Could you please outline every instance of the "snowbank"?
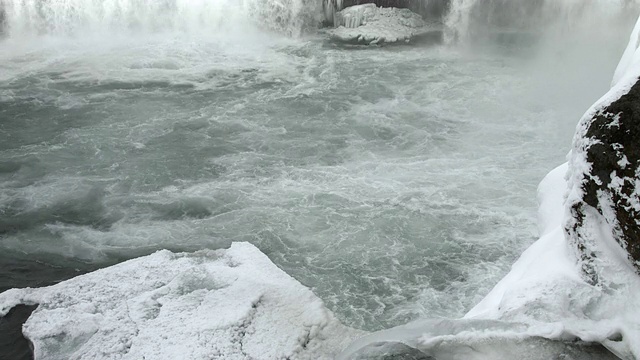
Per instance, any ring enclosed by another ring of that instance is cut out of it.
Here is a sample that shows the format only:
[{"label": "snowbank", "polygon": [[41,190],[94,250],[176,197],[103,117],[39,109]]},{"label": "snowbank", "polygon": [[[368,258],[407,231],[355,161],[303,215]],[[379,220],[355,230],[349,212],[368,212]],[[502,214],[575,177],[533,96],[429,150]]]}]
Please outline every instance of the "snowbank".
[{"label": "snowbank", "polygon": [[349,7],[336,13],[334,19],[336,28],[328,31],[331,38],[336,41],[357,44],[376,44],[385,43],[408,42],[419,37],[439,34],[440,30],[424,21],[421,16],[407,9],[377,7],[375,4],[364,4]]},{"label": "snowbank", "polygon": [[35,344],[35,359],[286,359],[330,359],[360,333],[341,325],[313,293],[278,268],[255,247],[247,243],[234,243],[228,250],[204,251],[188,254],[178,254],[162,251],[68,280],[50,287],[35,289],[14,289],[0,294],[0,315],[4,315],[16,304],[40,304],[24,326],[23,333]]},{"label": "snowbank", "polygon": [[[580,273],[580,268],[562,229],[564,210],[564,195],[567,189],[565,177],[567,163],[550,172],[539,186],[539,211],[541,238],[523,253],[513,266],[511,272],[501,280],[491,292],[462,319],[421,321],[372,334],[356,341],[340,355],[340,359],[368,358],[369,354],[393,353],[396,344],[402,344],[438,359],[470,359],[497,360],[502,359],[543,360],[557,358],[582,359],[616,359],[613,355],[599,345],[603,345],[623,359],[638,359],[640,332],[638,310],[640,306],[640,278],[624,275],[618,277],[618,288],[599,288],[584,281]],[[625,267],[611,261],[612,271],[621,271]],[[406,349],[398,349],[398,355],[406,355]]]},{"label": "snowbank", "polygon": [[[539,213],[542,237],[521,255],[508,275],[500,281],[490,293],[466,315],[465,319],[489,319],[526,324],[527,328],[523,335],[538,336],[549,339],[564,340],[578,339],[583,341],[601,343],[622,359],[640,358],[640,280],[624,258],[620,258],[616,250],[608,249],[601,253],[602,271],[599,275],[602,283],[594,285],[586,281],[572,245],[568,240],[563,228],[564,221],[567,214],[564,199],[569,187],[564,175],[569,167],[565,164],[550,172],[539,186],[540,205]],[[591,218],[587,219],[592,229],[603,243],[612,244],[611,235],[605,231],[606,224],[593,213]]]}]

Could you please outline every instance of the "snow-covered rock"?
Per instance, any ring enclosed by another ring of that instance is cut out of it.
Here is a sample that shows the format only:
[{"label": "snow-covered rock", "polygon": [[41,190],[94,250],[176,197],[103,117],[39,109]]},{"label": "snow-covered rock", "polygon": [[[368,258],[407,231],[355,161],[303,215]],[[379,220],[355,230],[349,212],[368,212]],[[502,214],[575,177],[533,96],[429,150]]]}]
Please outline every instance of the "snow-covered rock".
[{"label": "snow-covered rock", "polygon": [[[640,19],[633,32],[628,46],[616,70],[610,91],[588,110],[578,125],[570,160],[571,170],[570,192],[567,206],[570,212],[565,229],[583,261],[583,270],[593,283],[599,283],[600,259],[604,247],[618,248],[619,257],[627,258],[640,275],[640,83],[638,79],[640,75]],[[604,238],[597,232],[593,232],[590,226],[593,221],[603,222],[603,227],[598,229],[614,240],[612,244],[605,244]]]},{"label": "snow-covered rock", "polygon": [[567,195],[571,197],[571,181],[575,180],[564,173],[572,173],[570,165],[564,164],[548,174],[539,187],[541,238],[525,251],[512,267],[510,273],[502,279],[490,293],[466,315],[466,320],[491,319],[516,323],[527,324],[528,328],[522,333],[550,339],[578,339],[584,341],[601,343],[622,359],[640,359],[640,279],[619,250],[609,246],[614,244],[611,234],[607,232],[608,226],[596,210],[590,211],[583,225],[597,240],[602,246],[599,255],[599,284],[593,284],[585,278],[570,237],[564,232],[563,225],[571,214],[567,210]]},{"label": "snow-covered rock", "polygon": [[421,16],[407,9],[377,7],[375,4],[364,4],[349,7],[336,13],[334,20],[336,27],[328,31],[331,38],[336,41],[357,44],[376,44],[385,43],[408,42],[419,37],[439,34],[439,29],[424,21]]},{"label": "snow-covered rock", "polygon": [[593,286],[583,279],[575,254],[565,236],[562,225],[565,214],[564,200],[567,187],[565,176],[567,163],[550,172],[539,186],[539,216],[541,238],[525,251],[514,264],[511,271],[495,286],[493,290],[461,320],[434,320],[420,321],[369,335],[356,341],[342,353],[340,359],[374,358],[381,353],[404,354],[408,351],[396,345],[401,344],[436,359],[471,359],[492,360],[517,358],[523,360],[570,359],[616,359],[609,351],[624,359],[640,359],[640,319],[637,314],[640,307],[640,279],[614,257],[606,258],[609,264],[606,275],[612,282],[606,287]]},{"label": "snow-covered rock", "polygon": [[361,333],[340,324],[313,293],[274,265],[263,253],[249,243],[234,243],[228,250],[206,251],[176,254],[162,251],[71,279],[53,286],[35,289],[14,289],[0,294],[0,317],[17,304],[40,304],[23,327],[23,334],[34,343],[35,359],[155,359],[333,359],[335,354]]},{"label": "snow-covered rock", "polygon": [[370,3],[383,7],[405,8],[417,13],[426,18],[441,19],[450,7],[450,0],[323,0],[323,7],[325,11],[325,19],[330,22],[333,22],[333,16],[336,12],[348,7]]}]

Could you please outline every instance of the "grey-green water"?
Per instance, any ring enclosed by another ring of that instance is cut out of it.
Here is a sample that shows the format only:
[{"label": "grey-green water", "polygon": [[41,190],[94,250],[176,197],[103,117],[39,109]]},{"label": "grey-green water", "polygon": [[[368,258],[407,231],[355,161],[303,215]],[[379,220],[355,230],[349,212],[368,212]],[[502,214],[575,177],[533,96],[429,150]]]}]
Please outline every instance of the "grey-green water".
[{"label": "grey-green water", "polygon": [[166,248],[178,251],[223,247],[234,241],[250,241],[267,254],[277,265],[317,293],[345,324],[369,330],[383,329],[419,317],[459,317],[484,296],[507,271],[519,254],[536,238],[536,185],[547,172],[564,161],[577,119],[606,87],[624,41],[603,41],[599,50],[579,41],[555,53],[534,42],[522,47],[496,42],[476,47],[438,45],[378,48],[342,48],[327,42],[321,34],[295,39],[264,33],[222,37],[175,33],[73,37],[41,36],[35,41],[8,39],[0,43],[0,249],[74,268],[81,262],[92,268]]}]

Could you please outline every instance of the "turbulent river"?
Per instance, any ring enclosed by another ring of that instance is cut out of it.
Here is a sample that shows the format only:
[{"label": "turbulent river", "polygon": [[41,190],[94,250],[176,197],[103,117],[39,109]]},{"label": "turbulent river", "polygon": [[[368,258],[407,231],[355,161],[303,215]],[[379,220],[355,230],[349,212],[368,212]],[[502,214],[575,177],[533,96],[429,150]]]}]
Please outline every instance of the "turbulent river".
[{"label": "turbulent river", "polygon": [[[163,1],[171,10],[142,1],[32,1],[4,0],[4,37],[0,42],[0,268],[0,289],[38,285],[165,248],[180,251],[226,247],[233,241],[249,241],[261,249],[273,262],[315,292],[344,324],[367,330],[383,329],[421,317],[461,317],[495,285],[522,251],[537,238],[535,188],[546,173],[565,160],[578,118],[607,88],[637,10],[592,18],[582,13],[547,31],[490,29],[482,36],[413,46],[347,47],[331,43],[321,30],[305,27],[317,6],[295,1],[275,21],[268,1]],[[459,12],[447,20],[468,28],[470,19],[459,16],[465,1],[453,1]]]}]

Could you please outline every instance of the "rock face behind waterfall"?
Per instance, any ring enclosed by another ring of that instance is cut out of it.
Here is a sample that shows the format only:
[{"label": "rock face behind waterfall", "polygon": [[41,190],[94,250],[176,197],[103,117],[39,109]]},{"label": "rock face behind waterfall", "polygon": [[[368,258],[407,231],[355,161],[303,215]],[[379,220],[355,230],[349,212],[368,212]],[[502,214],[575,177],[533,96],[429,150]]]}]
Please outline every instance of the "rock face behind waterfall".
[{"label": "rock face behind waterfall", "polygon": [[346,8],[335,15],[336,28],[328,31],[329,35],[334,41],[342,43],[359,44],[409,43],[418,39],[425,39],[431,37],[438,37],[441,33],[436,29],[428,25],[421,16],[407,9],[389,8],[378,7],[374,4],[363,4]]},{"label": "rock face behind waterfall", "polygon": [[331,14],[336,11],[339,11],[352,6],[367,4],[374,4],[379,7],[392,7],[404,9],[408,9],[415,13],[419,14],[426,19],[442,19],[447,12],[450,6],[450,0],[325,0],[323,1],[327,21],[331,22],[332,18]]},{"label": "rock face behind waterfall", "polygon": [[425,17],[442,17],[448,8],[449,6],[449,0],[343,0],[342,2],[344,7],[369,3],[373,3],[380,7],[387,7],[406,8]]}]

